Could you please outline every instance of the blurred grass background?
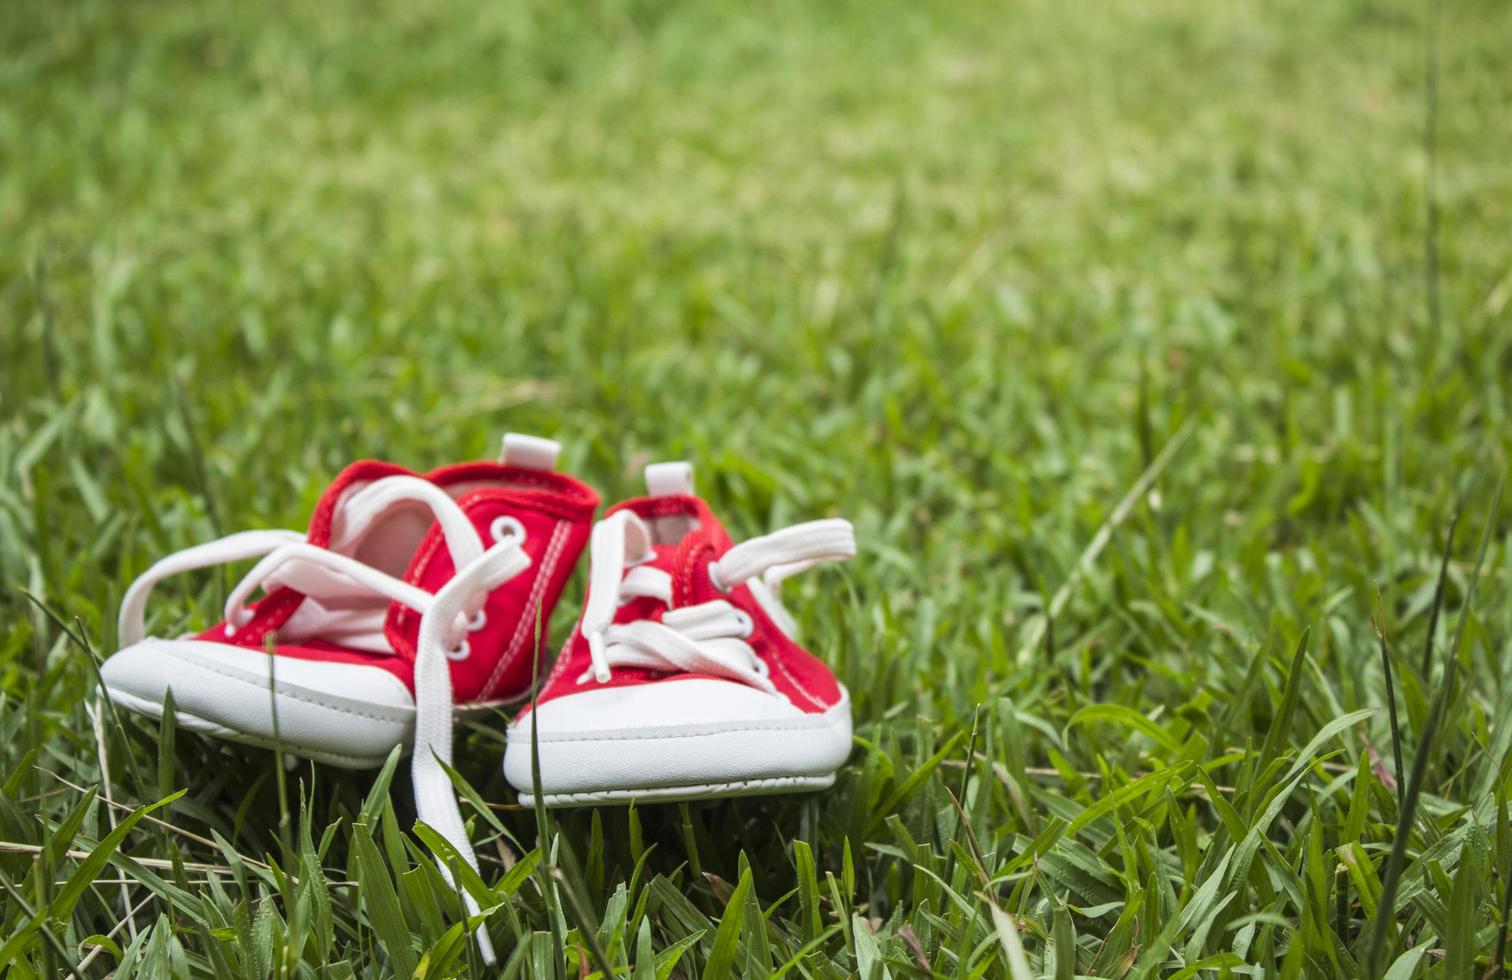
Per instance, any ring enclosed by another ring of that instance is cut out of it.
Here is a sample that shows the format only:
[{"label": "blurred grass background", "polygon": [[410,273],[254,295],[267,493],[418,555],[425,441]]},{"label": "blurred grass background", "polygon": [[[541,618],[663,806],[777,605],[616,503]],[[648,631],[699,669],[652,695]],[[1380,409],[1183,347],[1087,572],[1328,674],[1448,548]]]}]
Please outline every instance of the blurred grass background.
[{"label": "blurred grass background", "polygon": [[[80,972],[333,976],[469,970],[454,900],[431,894],[405,801],[366,775],[296,769],[287,790],[310,848],[282,834],[273,758],[126,720],[106,731],[107,779],[84,708],[95,679],[81,643],[108,654],[119,595],[154,556],[245,526],[301,526],[323,483],[351,458],[376,455],[419,467],[493,453],[505,428],[561,437],[567,466],[615,497],[636,492],[644,461],[691,457],[708,498],[740,535],[835,512],[855,520],[864,551],[844,572],[804,582],[799,618],[855,695],[860,746],[836,791],[815,798],[566,814],[546,829],[512,809],[475,817],[500,905],[488,924],[519,976],[591,969],[594,940],[616,967],[700,975],[1133,975],[1361,975],[1388,918],[1382,958],[1406,976],[1476,976],[1499,963],[1512,861],[1506,818],[1509,510],[1491,492],[1509,450],[1512,8],[1497,2],[724,3],[275,4],[14,1],[0,16],[0,771],[1,858],[0,964],[19,976]],[[1408,764],[1431,731],[1420,807],[1403,806],[1385,710],[1386,679],[1373,626],[1379,588]],[[474,727],[459,762],[485,799],[506,805],[499,721]],[[144,822],[114,851],[105,806],[72,787],[97,786],[131,807],[189,790],[156,816],[217,846]],[[220,584],[208,578],[164,591],[185,626],[213,618]],[[1446,524],[1463,509],[1439,617],[1433,599]],[[1393,842],[1404,844],[1392,916],[1377,908]],[[1489,522],[1490,544],[1473,612],[1464,612],[1478,536]],[[400,921],[374,915],[379,876],[398,897]],[[1115,531],[1081,575],[1076,563],[1104,528]],[[1114,513],[1142,472],[1154,483]]]}]

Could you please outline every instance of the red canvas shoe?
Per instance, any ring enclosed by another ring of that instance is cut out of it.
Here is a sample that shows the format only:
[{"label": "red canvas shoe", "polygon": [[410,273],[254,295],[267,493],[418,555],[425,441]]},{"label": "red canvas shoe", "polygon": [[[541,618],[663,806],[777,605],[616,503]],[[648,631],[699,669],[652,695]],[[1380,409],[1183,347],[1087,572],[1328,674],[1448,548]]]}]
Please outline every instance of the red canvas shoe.
[{"label": "red canvas shoe", "polygon": [[[419,744],[411,766],[420,816],[472,858],[449,779],[436,760],[450,761],[453,709],[485,708],[527,696],[547,621],[589,535],[598,495],[580,481],[554,471],[558,445],[546,439],[506,435],[502,460],[448,466],[423,476],[392,464],[365,460],[348,466],[321,497],[306,533],[276,530],[248,531],[187,549],[157,562],[132,584],[119,611],[119,650],[101,669],[105,693],[119,706],[160,718],[170,688],[178,726],[262,747],[279,743],[290,753],[349,768],[380,766],[395,746]],[[224,621],[201,633],[169,640],[145,636],[144,619],[149,592],[162,579],[183,571],[260,557],[227,599]]]},{"label": "red canvas shoe", "polygon": [[736,545],[706,504],[692,493],[692,467],[682,462],[647,467],[648,496],[619,504],[592,530],[589,592],[581,621],[538,696],[510,725],[503,770],[526,804],[532,803],[532,728],[535,732],[542,800],[548,806],[696,799],[819,789],[831,786],[852,745],[849,695],[826,666],[794,642],[795,623],[776,596],[781,581],[820,562],[847,559],[855,552],[850,522],[834,519],[802,524]]}]

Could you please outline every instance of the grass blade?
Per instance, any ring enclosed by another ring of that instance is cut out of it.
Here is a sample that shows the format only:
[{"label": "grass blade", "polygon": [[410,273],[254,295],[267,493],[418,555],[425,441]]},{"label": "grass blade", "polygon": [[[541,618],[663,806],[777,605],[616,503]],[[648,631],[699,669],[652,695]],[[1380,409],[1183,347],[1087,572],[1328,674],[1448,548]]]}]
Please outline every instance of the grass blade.
[{"label": "grass blade", "polygon": [[1437,734],[1455,686],[1460,647],[1473,604],[1476,587],[1499,511],[1505,476],[1505,470],[1497,483],[1459,615],[1454,638],[1446,654],[1446,664],[1441,684],[1434,697],[1427,722],[1419,740],[1399,816],[1392,847],[1382,875],[1382,897],[1370,938],[1369,951],[1365,960],[1368,978],[1379,977],[1388,936],[1395,934],[1395,898],[1405,861],[1406,850],[1416,814],[1416,809]]},{"label": "grass blade", "polygon": [[730,975],[735,960],[737,944],[741,936],[744,918],[743,912],[745,901],[752,888],[750,871],[746,870],[740,875],[739,880],[726,905],[726,910],[719,923],[703,976],[707,980],[726,980]]}]

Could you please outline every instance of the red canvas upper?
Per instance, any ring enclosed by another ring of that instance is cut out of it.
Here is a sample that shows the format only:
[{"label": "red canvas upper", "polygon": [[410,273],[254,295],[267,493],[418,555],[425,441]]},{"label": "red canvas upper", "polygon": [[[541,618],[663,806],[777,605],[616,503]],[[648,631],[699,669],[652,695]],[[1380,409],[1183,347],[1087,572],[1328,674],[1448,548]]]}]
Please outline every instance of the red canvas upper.
[{"label": "red canvas upper", "polygon": [[[368,460],[349,464],[323,494],[310,520],[307,541],[328,548],[339,501],[354,487],[388,476],[420,476],[451,493],[486,542],[490,542],[493,521],[504,515],[518,521],[527,533],[522,547],[532,562],[529,569],[495,589],[486,599],[484,626],[468,636],[470,655],[449,665],[456,703],[510,701],[528,693],[534,665],[546,647],[546,625],[588,537],[599,496],[581,481],[557,472],[484,461],[447,466],[422,475],[393,464]],[[372,665],[391,672],[412,690],[415,649],[420,615],[402,604],[391,602],[383,630],[395,653],[384,655],[316,639],[293,644],[277,644],[277,630],[297,611],[306,596],[290,587],[281,587],[249,607],[253,618],[228,639],[224,621],[198,635],[197,639],[263,650],[270,634],[274,637],[274,654],[296,658]],[[455,568],[439,525],[433,522],[410,560],[404,580],[434,594],[452,576]]]},{"label": "red canvas upper", "polygon": [[[734,546],[729,534],[703,500],[693,495],[669,494],[632,499],[613,506],[605,516],[628,509],[647,521],[660,517],[680,515],[693,518],[694,527],[676,543],[654,545],[654,557],[643,562],[668,573],[673,581],[673,607],[686,607],[723,598],[750,616],[755,629],[745,641],[770,669],[770,681],[796,708],[806,713],[822,713],[841,701],[841,687],[829,668],[790,638],[766,613],[745,584],[723,592],[712,583],[708,567]],[[537,704],[590,689],[669,683],[707,675],[616,666],[608,682],[579,685],[578,679],[592,669],[588,642],[579,627],[574,632],[539,694]],[[618,608],[613,622],[626,623],[644,619],[660,620],[666,608],[659,600],[639,597]],[[711,678],[727,683],[739,683],[725,678]]]}]

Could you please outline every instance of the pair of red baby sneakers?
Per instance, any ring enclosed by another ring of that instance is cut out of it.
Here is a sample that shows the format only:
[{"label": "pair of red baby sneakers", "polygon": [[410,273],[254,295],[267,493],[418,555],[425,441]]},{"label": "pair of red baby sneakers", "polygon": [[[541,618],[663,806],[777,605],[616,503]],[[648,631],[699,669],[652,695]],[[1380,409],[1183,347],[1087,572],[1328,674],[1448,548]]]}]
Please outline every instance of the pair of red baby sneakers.
[{"label": "pair of red baby sneakers", "polygon": [[[464,463],[421,474],[388,463],[361,461],[345,469],[319,500],[307,531],[252,530],[186,549],[157,562],[132,584],[119,611],[119,651],[102,665],[104,691],[117,705],[158,718],[171,695],[178,726],[350,768],[378,767],[397,744],[412,748],[412,777],[419,816],[472,859],[448,773],[454,712],[485,711],[528,696],[544,653],[545,627],[585,545],[590,551],[589,585],[581,620],[535,697],[510,724],[503,772],[525,801],[557,806],[715,797],[827,788],[850,751],[851,719],[847,693],[827,667],[797,644],[794,621],[777,598],[781,581],[820,562],[846,559],[855,553],[852,527],[838,518],[802,524],[736,544],[694,489],[692,467],[679,461],[646,467],[647,496],[621,502],[593,525],[599,497],[587,484],[555,470],[559,446],[550,440],[508,434],[500,461]],[[166,640],[146,635],[146,605],[152,588],[168,575],[252,558],[258,560],[228,596],[223,620],[204,632]]]}]

